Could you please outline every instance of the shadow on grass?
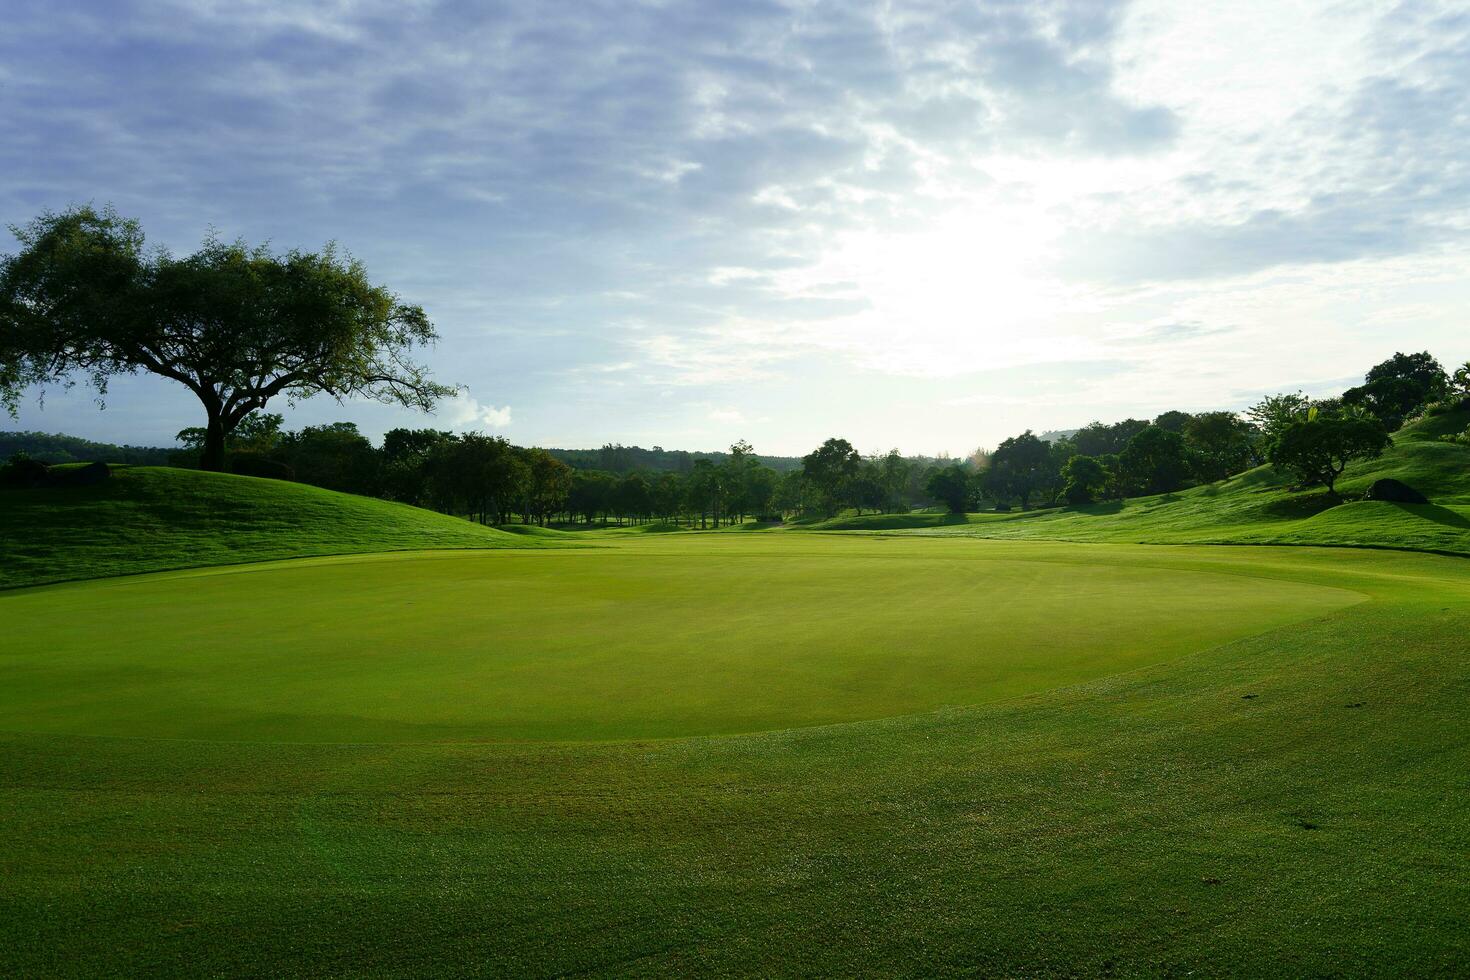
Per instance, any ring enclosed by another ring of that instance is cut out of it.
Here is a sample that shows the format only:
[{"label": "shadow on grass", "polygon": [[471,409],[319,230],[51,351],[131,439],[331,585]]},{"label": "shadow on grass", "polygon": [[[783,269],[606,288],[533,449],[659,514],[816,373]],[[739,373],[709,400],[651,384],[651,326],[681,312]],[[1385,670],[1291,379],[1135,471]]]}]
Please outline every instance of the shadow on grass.
[{"label": "shadow on grass", "polygon": [[1272,517],[1283,519],[1302,519],[1316,515],[1341,504],[1342,500],[1325,492],[1282,498],[1268,502],[1262,507],[1263,512]]},{"label": "shadow on grass", "polygon": [[1470,518],[1442,506],[1431,504],[1414,504],[1394,503],[1394,507],[1419,518],[1450,527],[1462,529],[1470,529]]},{"label": "shadow on grass", "polygon": [[1158,496],[1148,501],[1144,506],[1149,509],[1177,502],[1182,499],[1176,493],[1170,492]]},{"label": "shadow on grass", "polygon": [[1124,508],[1124,502],[1116,500],[1072,507],[1068,509],[1072,512],[1089,515],[1104,516],[1120,513]]}]

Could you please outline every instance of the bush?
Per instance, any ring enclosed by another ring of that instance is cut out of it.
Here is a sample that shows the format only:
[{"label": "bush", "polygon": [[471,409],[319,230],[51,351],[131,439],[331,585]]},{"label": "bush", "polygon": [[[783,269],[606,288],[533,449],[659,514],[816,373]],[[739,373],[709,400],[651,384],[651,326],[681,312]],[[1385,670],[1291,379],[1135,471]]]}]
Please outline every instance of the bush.
[{"label": "bush", "polygon": [[32,458],[23,451],[13,455],[4,466],[0,466],[0,485],[25,488],[40,486],[46,482],[49,471],[47,464]]},{"label": "bush", "polygon": [[1470,426],[1465,431],[1458,434],[1441,435],[1441,441],[1458,444],[1466,445],[1470,445]]},{"label": "bush", "polygon": [[1366,495],[1368,500],[1415,504],[1426,504],[1430,501],[1420,492],[1412,487],[1398,480],[1390,478],[1383,478],[1374,482],[1369,488]]},{"label": "bush", "polygon": [[295,481],[294,468],[282,462],[254,454],[237,453],[230,456],[229,467],[231,472],[240,475],[287,481]]}]

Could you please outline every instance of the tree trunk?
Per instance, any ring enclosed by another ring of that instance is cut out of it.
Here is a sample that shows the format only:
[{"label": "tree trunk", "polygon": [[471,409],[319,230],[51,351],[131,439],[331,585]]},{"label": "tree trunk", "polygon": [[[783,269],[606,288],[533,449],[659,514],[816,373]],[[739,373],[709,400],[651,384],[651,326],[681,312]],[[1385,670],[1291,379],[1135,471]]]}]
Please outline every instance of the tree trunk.
[{"label": "tree trunk", "polygon": [[211,413],[208,420],[200,467],[203,471],[222,472],[225,467],[225,433],[223,421],[218,415]]}]

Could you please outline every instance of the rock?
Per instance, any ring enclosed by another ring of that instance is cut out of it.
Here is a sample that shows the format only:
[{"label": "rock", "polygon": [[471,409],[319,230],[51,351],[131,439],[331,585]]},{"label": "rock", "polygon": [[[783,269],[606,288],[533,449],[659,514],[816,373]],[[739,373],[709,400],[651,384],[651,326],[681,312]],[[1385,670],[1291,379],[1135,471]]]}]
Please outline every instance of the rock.
[{"label": "rock", "polygon": [[1403,482],[1389,478],[1376,480],[1369,488],[1367,494],[1367,499],[1390,502],[1414,504],[1426,504],[1430,501],[1421,493]]}]

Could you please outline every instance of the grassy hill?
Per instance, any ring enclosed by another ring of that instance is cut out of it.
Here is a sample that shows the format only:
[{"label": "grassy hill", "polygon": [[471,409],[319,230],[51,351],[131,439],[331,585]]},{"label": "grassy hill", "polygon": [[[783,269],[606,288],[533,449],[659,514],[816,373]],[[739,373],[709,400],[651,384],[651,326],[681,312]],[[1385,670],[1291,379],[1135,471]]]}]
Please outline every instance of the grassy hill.
[{"label": "grassy hill", "polygon": [[[1178,495],[1026,514],[892,516],[830,523],[882,533],[699,533],[496,531],[416,509],[289,484],[171,470],[125,470],[98,488],[0,493],[0,584],[345,552],[446,548],[501,550],[326,557],[0,592],[0,796],[0,975],[505,975],[1460,976],[1470,955],[1465,654],[1470,630],[1470,561],[1436,555],[1309,548],[1148,547],[1123,541],[1324,543],[1469,552],[1470,450],[1435,440],[1464,417],[1419,423],[1343,483],[1349,494],[1388,474],[1428,492],[1432,506],[1340,505],[1286,490],[1268,469]],[[984,535],[1114,542],[976,541]],[[599,547],[550,551],[588,537]]]},{"label": "grassy hill", "polygon": [[[1086,506],[1022,512],[957,515],[933,514],[847,516],[809,526],[816,530],[877,531],[939,535],[1101,542],[1228,544],[1288,544],[1401,548],[1470,555],[1470,446],[1442,442],[1438,436],[1465,430],[1470,412],[1458,411],[1422,420],[1395,433],[1393,446],[1380,458],[1351,465],[1338,486],[1347,503],[1336,503],[1319,491],[1289,491],[1271,467],[1259,467],[1225,481],[1176,493]],[[1399,479],[1422,491],[1432,502],[1426,505],[1405,505],[1357,500],[1374,480],[1386,477]]]},{"label": "grassy hill", "polygon": [[116,467],[112,479],[91,487],[0,490],[0,589],[131,573],[287,558],[420,549],[554,547],[562,542],[516,536],[424,509],[287,482],[159,467]]}]

